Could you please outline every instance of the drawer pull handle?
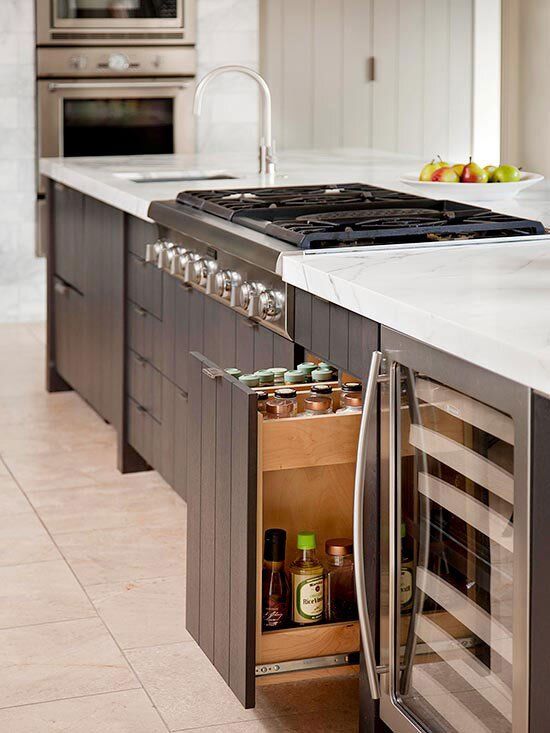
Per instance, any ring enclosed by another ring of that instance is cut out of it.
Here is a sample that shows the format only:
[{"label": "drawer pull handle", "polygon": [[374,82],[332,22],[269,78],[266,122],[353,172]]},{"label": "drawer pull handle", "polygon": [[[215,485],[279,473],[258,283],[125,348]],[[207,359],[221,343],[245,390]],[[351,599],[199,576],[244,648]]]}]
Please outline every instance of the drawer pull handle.
[{"label": "drawer pull handle", "polygon": [[145,359],[141,356],[137,354],[135,354],[134,357],[137,362],[142,366],[145,366],[146,362],[146,359]]},{"label": "drawer pull handle", "polygon": [[203,367],[202,371],[204,375],[205,375],[209,378],[214,380],[223,376],[223,370],[218,368],[210,367]]},{"label": "drawer pull handle", "polygon": [[147,311],[144,309],[138,306],[134,306],[134,310],[136,314],[142,317],[146,317],[147,315]]},{"label": "drawer pull handle", "polygon": [[63,283],[59,281],[55,281],[54,288],[55,292],[61,295],[65,295],[68,291],[68,286],[67,286]]},{"label": "drawer pull handle", "polygon": [[137,407],[138,412],[139,412],[143,414],[147,414],[148,412],[147,408],[146,408],[143,406],[138,404]]}]

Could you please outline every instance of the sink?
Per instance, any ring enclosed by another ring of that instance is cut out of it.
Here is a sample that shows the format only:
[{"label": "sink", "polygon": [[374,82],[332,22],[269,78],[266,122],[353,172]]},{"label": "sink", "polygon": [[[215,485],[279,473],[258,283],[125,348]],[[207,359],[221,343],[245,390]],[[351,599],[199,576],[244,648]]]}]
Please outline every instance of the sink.
[{"label": "sink", "polygon": [[146,172],[132,171],[113,173],[116,177],[137,183],[160,183],[165,182],[213,180],[217,180],[236,179],[237,177],[224,170],[197,170],[175,171],[166,170],[162,171],[148,171]]}]

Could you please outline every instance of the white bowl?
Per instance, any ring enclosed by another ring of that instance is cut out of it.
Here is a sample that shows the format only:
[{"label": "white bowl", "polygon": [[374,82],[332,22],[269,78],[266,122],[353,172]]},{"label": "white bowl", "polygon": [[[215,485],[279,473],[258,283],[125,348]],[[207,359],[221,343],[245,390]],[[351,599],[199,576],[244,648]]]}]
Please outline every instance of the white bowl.
[{"label": "white bowl", "polygon": [[476,183],[454,183],[426,182],[418,180],[418,173],[402,175],[400,181],[416,189],[420,195],[438,199],[456,199],[462,201],[484,201],[510,199],[514,197],[523,190],[543,180],[545,176],[523,171],[520,182],[480,184]]}]

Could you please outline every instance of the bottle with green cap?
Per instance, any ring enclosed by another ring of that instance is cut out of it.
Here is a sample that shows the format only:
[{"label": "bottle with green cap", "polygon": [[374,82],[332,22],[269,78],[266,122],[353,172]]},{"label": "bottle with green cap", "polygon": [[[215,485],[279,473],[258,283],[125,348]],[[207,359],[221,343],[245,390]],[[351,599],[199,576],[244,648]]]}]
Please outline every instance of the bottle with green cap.
[{"label": "bottle with green cap", "polygon": [[323,567],[316,555],[316,537],[314,531],[300,531],[297,536],[297,543],[298,555],[289,568],[291,579],[292,607],[291,618],[293,623],[302,626],[314,624],[323,620],[324,614],[324,594],[325,572]]}]

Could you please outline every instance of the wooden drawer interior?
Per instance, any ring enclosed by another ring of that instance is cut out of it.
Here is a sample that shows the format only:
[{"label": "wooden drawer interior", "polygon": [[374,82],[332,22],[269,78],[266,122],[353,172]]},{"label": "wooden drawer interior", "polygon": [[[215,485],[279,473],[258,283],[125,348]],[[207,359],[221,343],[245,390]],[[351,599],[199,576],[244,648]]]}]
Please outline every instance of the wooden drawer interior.
[{"label": "wooden drawer interior", "polygon": [[[259,415],[258,438],[258,492],[257,543],[258,568],[257,591],[257,629],[256,658],[257,664],[266,664],[357,652],[360,647],[358,622],[325,623],[304,627],[292,627],[270,632],[261,632],[261,578],[264,531],[271,527],[283,527],[287,532],[287,566],[297,554],[296,537],[299,530],[311,529],[316,532],[319,558],[324,558],[324,542],[331,537],[352,537],[353,499],[357,443],[361,418],[360,414],[333,415],[291,418],[278,420],[265,420]],[[299,411],[303,411],[303,401],[309,390],[309,384],[299,387]],[[335,406],[339,406],[339,389],[334,385]],[[334,667],[333,674],[342,674],[342,668]],[[267,684],[270,678],[262,678],[262,684]]]}]

